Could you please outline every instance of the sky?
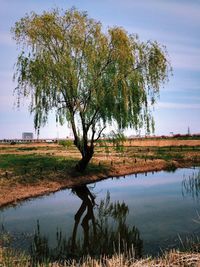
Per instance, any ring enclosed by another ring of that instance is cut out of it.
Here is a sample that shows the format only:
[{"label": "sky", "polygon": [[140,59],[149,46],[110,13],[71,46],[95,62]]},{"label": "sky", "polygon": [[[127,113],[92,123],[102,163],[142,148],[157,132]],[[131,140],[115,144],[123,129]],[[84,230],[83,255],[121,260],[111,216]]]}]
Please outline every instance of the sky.
[{"label": "sky", "polygon": [[[12,38],[10,30],[19,19],[32,11],[37,13],[54,8],[70,9],[74,5],[77,9],[87,11],[89,16],[101,22],[106,30],[110,26],[121,26],[126,29],[129,33],[137,33],[142,41],[155,40],[166,46],[173,70],[173,76],[169,76],[169,81],[165,86],[160,88],[160,96],[154,108],[155,130],[155,135],[168,135],[172,132],[175,134],[187,134],[189,127],[190,133],[200,133],[200,33],[200,0],[76,0],[4,0],[0,0],[0,139],[9,138],[21,138],[22,132],[35,132],[33,125],[33,117],[29,114],[27,101],[23,101],[19,110],[16,106],[16,99],[13,94],[16,84],[13,80],[14,67],[19,51],[15,42]],[[66,125],[62,126],[56,125],[54,114],[50,114],[49,121],[47,125],[40,130],[40,138],[62,138],[72,135],[71,131]],[[127,135],[135,135],[135,130],[128,130]]]}]

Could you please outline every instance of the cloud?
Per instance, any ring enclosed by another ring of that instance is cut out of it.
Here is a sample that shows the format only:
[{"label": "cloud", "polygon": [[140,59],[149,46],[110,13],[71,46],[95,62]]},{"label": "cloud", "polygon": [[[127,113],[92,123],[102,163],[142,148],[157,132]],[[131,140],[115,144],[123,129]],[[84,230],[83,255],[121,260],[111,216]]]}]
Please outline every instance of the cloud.
[{"label": "cloud", "polygon": [[[200,84],[196,84],[193,80],[187,79],[189,80],[183,78],[182,80],[178,79],[177,79],[173,82],[169,82],[169,84],[165,85],[164,88],[161,88],[163,92],[166,92],[173,93],[171,92],[188,93],[186,92],[193,93],[197,92],[196,93],[200,92]],[[190,82],[191,80],[191,84]],[[170,79],[171,81],[171,78]]]},{"label": "cloud", "polygon": [[171,52],[172,64],[173,68],[188,70],[193,71],[200,71],[200,63],[199,65],[200,59],[200,50],[198,54],[193,53],[195,54],[189,53],[192,51],[187,51],[189,52],[188,54],[186,50],[185,52]]},{"label": "cloud", "polygon": [[158,5],[158,2],[159,1],[154,1],[157,3],[157,7],[158,6],[164,10],[168,10],[171,14],[175,14],[174,15],[185,19],[185,21],[189,20],[194,23],[200,22],[200,5],[198,4],[194,4],[190,3],[193,1],[188,1],[187,3],[175,1],[171,2],[173,1],[165,2],[167,1],[160,1]]},{"label": "cloud", "polygon": [[176,31],[158,31],[150,29],[149,30],[142,28],[137,28],[133,29],[132,27],[128,27],[127,29],[129,33],[139,33],[139,35],[143,41],[152,40],[152,41],[157,40],[161,45],[165,45],[168,52],[169,59],[172,64],[172,67],[175,68],[187,70],[198,71],[200,70],[200,48],[199,39],[195,36],[188,36],[180,34],[178,36]]},{"label": "cloud", "polygon": [[12,37],[10,33],[8,32],[0,32],[0,45],[13,46],[15,45],[14,40],[13,42]]},{"label": "cloud", "polygon": [[8,71],[0,71],[0,106],[1,111],[3,107],[10,106],[10,103],[13,103],[13,97],[14,89],[16,85],[12,80],[12,73]]},{"label": "cloud", "polygon": [[185,100],[189,101],[187,100],[192,100],[200,102],[200,96],[190,96],[186,95],[188,96],[181,95],[180,94],[179,99]]},{"label": "cloud", "polygon": [[159,108],[166,109],[200,109],[200,104],[193,104],[181,103],[165,102],[160,102],[154,107],[157,109],[161,109]]},{"label": "cloud", "polygon": [[[131,9],[138,8],[145,9],[147,10],[152,9],[150,10],[155,10],[159,13],[161,12],[165,14],[170,14],[177,18],[178,19],[182,18],[186,21],[190,20],[189,21],[194,23],[200,22],[200,7],[199,3],[190,3],[193,1],[185,1],[167,0],[169,1],[163,0],[142,0],[138,1],[126,0],[128,1],[123,1],[123,5],[127,8],[133,8]],[[118,3],[119,5],[119,0]]]},{"label": "cloud", "polygon": [[14,109],[14,99],[13,102],[9,98],[4,96],[5,97],[0,96],[1,100],[0,98],[0,112],[2,117],[2,113],[7,112],[12,112]]}]

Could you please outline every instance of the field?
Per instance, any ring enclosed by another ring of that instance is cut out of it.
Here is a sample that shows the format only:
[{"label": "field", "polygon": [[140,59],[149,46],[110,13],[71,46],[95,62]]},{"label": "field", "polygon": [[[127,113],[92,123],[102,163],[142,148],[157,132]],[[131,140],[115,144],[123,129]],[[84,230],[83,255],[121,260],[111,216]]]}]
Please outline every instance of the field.
[{"label": "field", "polygon": [[[135,140],[129,140],[122,143],[102,142],[97,144],[94,157],[87,170],[82,174],[76,172],[74,167],[80,158],[80,154],[76,148],[71,143],[67,142],[54,143],[50,144],[45,143],[13,144],[0,144],[0,207],[10,204],[14,204],[25,199],[57,191],[63,188],[69,188],[81,184],[88,183],[114,176],[119,176],[131,173],[135,173],[136,176],[138,172],[158,171],[164,169],[168,171],[173,171],[179,167],[183,167],[200,166],[200,139],[195,140],[181,139],[137,139]],[[85,258],[83,263],[73,261],[64,265],[57,263],[48,263],[37,266],[67,266],[71,267],[80,266],[103,266],[101,263],[106,261],[106,266],[134,266],[198,266],[200,258],[199,249],[186,252],[182,252],[172,251],[163,255],[161,258],[144,258],[139,260],[119,254],[114,255],[110,258],[101,258],[97,259]],[[30,257],[17,251],[2,246],[0,241],[0,266],[30,266]]]},{"label": "field", "polygon": [[122,143],[101,142],[97,144],[94,157],[84,174],[76,173],[74,168],[76,163],[80,158],[80,154],[76,148],[71,144],[63,142],[49,144],[45,143],[11,144],[0,144],[0,206],[16,203],[18,201],[37,196],[57,191],[63,188],[69,188],[79,184],[89,183],[109,177],[141,172],[156,171],[164,169],[171,171],[178,167],[198,166],[200,162],[200,140],[176,139],[168,138],[170,139],[141,139],[129,140]]}]

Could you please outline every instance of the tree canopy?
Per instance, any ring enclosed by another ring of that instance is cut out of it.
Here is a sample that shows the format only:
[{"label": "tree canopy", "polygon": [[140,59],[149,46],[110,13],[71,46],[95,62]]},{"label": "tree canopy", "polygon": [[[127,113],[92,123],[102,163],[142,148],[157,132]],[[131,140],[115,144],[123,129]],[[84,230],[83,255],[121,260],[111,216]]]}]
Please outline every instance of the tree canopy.
[{"label": "tree canopy", "polygon": [[74,142],[80,151],[83,157],[93,155],[94,142],[99,138],[107,125],[115,123],[121,131],[128,127],[137,129],[145,126],[148,132],[152,123],[151,107],[159,93],[159,88],[167,79],[171,67],[168,61],[166,49],[155,41],[141,42],[136,34],[129,34],[121,27],[111,27],[104,31],[100,22],[90,18],[86,13],[73,8],[67,11],[53,10],[39,15],[33,12],[20,19],[12,29],[16,42],[20,45],[21,51],[17,59],[15,77],[18,84],[16,90],[19,98],[24,97],[31,97],[30,110],[34,115],[34,125],[37,130],[47,122],[49,112],[54,109],[60,123],[69,122],[74,134]]}]

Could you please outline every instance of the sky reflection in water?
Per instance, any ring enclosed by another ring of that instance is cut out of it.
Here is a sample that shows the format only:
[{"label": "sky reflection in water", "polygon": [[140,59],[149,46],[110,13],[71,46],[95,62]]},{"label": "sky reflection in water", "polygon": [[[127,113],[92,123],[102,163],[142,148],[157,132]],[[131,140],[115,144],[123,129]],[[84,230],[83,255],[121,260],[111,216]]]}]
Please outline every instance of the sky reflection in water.
[{"label": "sky reflection in water", "polygon": [[[182,236],[188,235],[192,233],[199,233],[200,226],[193,221],[197,216],[197,211],[200,211],[199,207],[198,198],[194,198],[185,191],[182,181],[199,173],[199,169],[178,169],[176,172],[172,173],[162,171],[153,173],[133,175],[129,175],[124,178],[123,177],[105,180],[93,185],[87,185],[91,192],[96,195],[96,203],[99,204],[101,199],[105,199],[108,190],[110,194],[110,200],[113,204],[117,201],[125,203],[128,207],[129,211],[126,222],[129,227],[135,226],[140,231],[140,237],[143,241],[145,253],[156,253],[160,251],[160,248],[164,249],[168,247],[172,247],[178,245],[176,244],[178,233]],[[56,229],[61,229],[68,239],[72,234],[74,223],[74,216],[81,206],[82,201],[69,190],[64,190],[54,194],[24,202],[15,208],[11,207],[1,211],[0,216],[2,222],[8,230],[15,233],[28,232],[32,232],[36,225],[38,219],[41,227],[41,232],[49,236],[50,243],[54,244]],[[78,229],[77,236],[82,233],[82,228],[79,224]],[[97,208],[95,208],[93,213],[97,212]]]}]

